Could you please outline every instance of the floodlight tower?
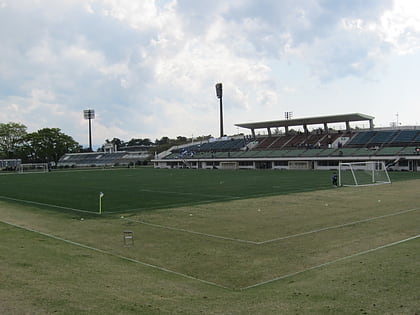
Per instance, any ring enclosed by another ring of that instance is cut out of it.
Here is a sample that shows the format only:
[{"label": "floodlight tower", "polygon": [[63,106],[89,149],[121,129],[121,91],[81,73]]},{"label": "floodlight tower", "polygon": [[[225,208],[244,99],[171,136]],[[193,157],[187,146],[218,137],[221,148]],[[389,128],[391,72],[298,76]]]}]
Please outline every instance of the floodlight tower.
[{"label": "floodlight tower", "polygon": [[91,152],[93,151],[92,148],[92,143],[91,126],[91,120],[95,118],[95,111],[92,109],[86,109],[88,110],[84,110],[84,119],[89,120],[89,148]]},{"label": "floodlight tower", "polygon": [[292,118],[293,114],[293,112],[289,111],[290,112],[285,112],[285,119],[288,120]]},{"label": "floodlight tower", "polygon": [[216,86],[216,94],[220,101],[220,137],[223,137],[224,134],[223,129],[223,113],[222,98],[223,92],[222,83],[217,83]]}]

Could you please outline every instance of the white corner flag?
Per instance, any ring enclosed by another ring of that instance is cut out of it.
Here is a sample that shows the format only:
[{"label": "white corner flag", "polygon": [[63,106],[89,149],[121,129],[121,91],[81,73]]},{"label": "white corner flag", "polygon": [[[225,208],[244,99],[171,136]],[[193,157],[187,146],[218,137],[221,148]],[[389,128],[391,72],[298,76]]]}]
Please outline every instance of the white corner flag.
[{"label": "white corner flag", "polygon": [[102,198],[104,195],[103,191],[102,193],[101,191],[99,194],[99,214],[103,213],[102,212]]}]

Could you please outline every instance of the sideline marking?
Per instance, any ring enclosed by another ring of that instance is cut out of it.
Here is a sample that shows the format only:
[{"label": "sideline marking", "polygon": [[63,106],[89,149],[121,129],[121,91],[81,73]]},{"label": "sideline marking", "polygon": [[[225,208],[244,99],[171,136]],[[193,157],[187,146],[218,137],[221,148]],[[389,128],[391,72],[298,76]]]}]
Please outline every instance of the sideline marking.
[{"label": "sideline marking", "polygon": [[92,214],[98,214],[97,212],[93,212],[91,211],[78,209],[67,207],[50,204],[33,201],[26,200],[14,198],[4,196],[0,196],[0,200],[1,199],[16,201],[25,203],[38,205],[51,207],[54,208],[62,209],[80,212]]},{"label": "sideline marking", "polygon": [[245,243],[255,245],[261,245],[292,238],[308,235],[329,230],[338,229],[344,227],[376,220],[388,217],[395,216],[419,210],[420,208],[414,208],[410,209],[404,210],[389,214],[383,215],[350,222],[338,225],[330,226],[318,229],[300,233],[285,236],[277,238],[264,241],[258,241],[246,240],[205,233],[179,228],[163,225],[151,223],[141,220],[136,220],[127,218],[123,218],[123,220],[134,222],[146,225],[164,229],[182,232],[199,235],[226,240],[237,242]]},{"label": "sideline marking", "polygon": [[3,223],[17,228],[35,233],[54,239],[73,245],[77,246],[111,256],[135,263],[165,272],[177,275],[188,279],[193,280],[213,286],[229,290],[235,290],[225,286],[209,281],[201,279],[185,274],[171,270],[166,268],[151,264],[135,259],[124,256],[100,249],[87,245],[66,239],[59,237],[55,235],[43,232],[30,228],[11,223],[6,221],[0,220]]},{"label": "sideline marking", "polygon": [[360,252],[347,256],[336,259],[325,263],[310,267],[306,269],[288,274],[281,276],[262,282],[249,286],[241,288],[240,290],[245,290],[253,288],[260,286],[280,280],[295,276],[305,272],[320,268],[339,262],[352,258],[373,252],[379,250],[400,244],[409,241],[413,240],[420,237],[420,234],[405,239],[390,243],[371,249]]},{"label": "sideline marking", "polygon": [[162,194],[166,194],[185,195],[197,196],[214,197],[219,197],[227,199],[240,199],[242,198],[237,196],[221,195],[213,195],[197,193],[189,193],[173,191],[165,191],[146,189],[140,189],[140,191],[144,192],[148,192]]}]

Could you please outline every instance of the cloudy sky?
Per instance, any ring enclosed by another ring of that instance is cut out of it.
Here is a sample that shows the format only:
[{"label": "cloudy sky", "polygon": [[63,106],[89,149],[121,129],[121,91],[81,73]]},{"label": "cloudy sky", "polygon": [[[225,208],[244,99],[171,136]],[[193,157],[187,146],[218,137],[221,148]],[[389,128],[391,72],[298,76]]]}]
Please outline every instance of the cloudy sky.
[{"label": "cloudy sky", "polygon": [[154,140],[163,136],[219,135],[219,104],[215,92],[215,84],[222,81],[224,89],[224,111],[225,133],[230,135],[247,130],[235,128],[234,123],[284,119],[284,112],[293,112],[294,118],[357,112],[375,116],[375,126],[385,127],[396,121],[404,125],[420,124],[420,1],[415,0],[106,0],[0,0],[0,122],[17,122],[25,124],[30,132],[46,127],[57,127],[82,144],[88,143],[88,123],[83,118],[83,109],[95,108],[96,118],[93,122],[93,142],[97,145],[115,137],[127,141],[133,138],[149,138]]}]

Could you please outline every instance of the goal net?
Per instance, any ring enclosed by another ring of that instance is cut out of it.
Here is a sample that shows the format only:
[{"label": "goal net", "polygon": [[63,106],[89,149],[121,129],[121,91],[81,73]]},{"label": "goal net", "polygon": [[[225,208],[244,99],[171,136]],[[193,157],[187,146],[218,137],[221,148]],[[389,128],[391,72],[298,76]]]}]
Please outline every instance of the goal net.
[{"label": "goal net", "polygon": [[371,185],[386,184],[391,183],[388,173],[386,169],[385,163],[381,161],[369,161],[367,162],[339,163],[339,186],[366,186]]},{"label": "goal net", "polygon": [[240,163],[236,162],[220,162],[220,169],[238,169],[238,164]]},{"label": "goal net", "polygon": [[48,172],[48,163],[32,163],[28,164],[20,164],[19,169],[18,168],[19,173],[44,173]]}]

